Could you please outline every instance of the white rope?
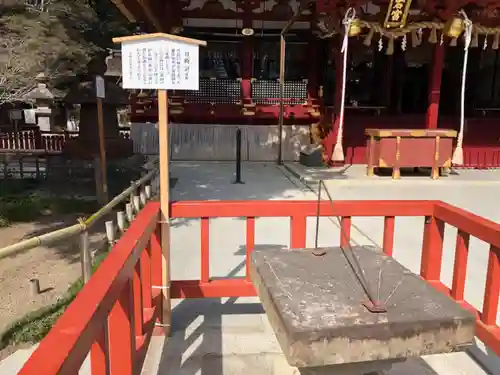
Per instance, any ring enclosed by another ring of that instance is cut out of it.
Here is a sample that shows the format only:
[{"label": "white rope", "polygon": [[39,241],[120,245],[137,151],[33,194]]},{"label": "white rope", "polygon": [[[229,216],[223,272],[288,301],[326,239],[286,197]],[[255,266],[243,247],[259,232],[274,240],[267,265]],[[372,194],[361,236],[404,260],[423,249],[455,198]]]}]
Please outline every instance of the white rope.
[{"label": "white rope", "polygon": [[335,146],[333,151],[332,160],[337,161],[344,161],[344,153],[342,144],[343,138],[344,113],[345,109],[345,99],[346,87],[347,69],[348,43],[350,26],[356,15],[354,8],[349,8],[346,13],[344,17],[342,22],[344,26],[344,37],[341,52],[342,54],[343,52],[342,81],[341,102],[340,107],[339,124],[337,138]]},{"label": "white rope", "polygon": [[464,30],[464,56],[462,74],[461,91],[460,124],[459,132],[457,140],[457,145],[453,153],[452,163],[456,165],[463,165],[463,141],[465,121],[465,98],[466,78],[467,72],[468,54],[472,36],[472,26],[473,26],[471,21],[463,10],[459,12],[464,19],[465,32]]}]

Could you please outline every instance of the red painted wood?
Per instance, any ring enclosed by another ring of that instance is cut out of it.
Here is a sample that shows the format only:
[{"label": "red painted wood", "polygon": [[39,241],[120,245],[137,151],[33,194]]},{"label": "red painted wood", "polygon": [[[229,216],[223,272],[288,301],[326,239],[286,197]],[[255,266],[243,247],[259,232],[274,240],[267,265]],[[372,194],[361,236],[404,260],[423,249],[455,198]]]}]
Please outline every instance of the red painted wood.
[{"label": "red painted wood", "polygon": [[[319,60],[321,59],[313,58],[309,60],[310,64],[308,70],[308,86],[307,84],[308,92],[308,98],[311,100],[318,99],[318,80],[320,71],[324,71],[324,67],[323,65],[324,61]],[[308,50],[307,52],[309,56],[320,56],[319,45],[319,41],[316,37],[311,34],[311,36],[308,42]]]},{"label": "red painted wood", "polygon": [[172,298],[199,298],[248,297],[257,296],[256,292],[252,283],[244,278],[237,278],[233,279],[220,279],[212,280],[207,283],[203,283],[197,280],[178,280],[172,281],[171,292]]},{"label": "red painted wood", "polygon": [[438,202],[435,206],[434,215],[439,219],[449,224],[450,225],[465,231],[472,236],[477,238],[498,248],[500,248],[500,224],[494,222],[444,202]]},{"label": "red painted wood", "polygon": [[486,284],[482,315],[482,322],[488,326],[495,326],[496,324],[498,308],[500,288],[500,248],[497,248],[491,245],[490,250]]},{"label": "red painted wood", "polygon": [[306,223],[307,216],[301,215],[293,215],[290,219],[290,248],[295,249],[306,248],[306,233],[307,221]]},{"label": "red painted wood", "polygon": [[454,267],[451,295],[455,300],[460,301],[464,300],[464,291],[466,278],[467,264],[468,251],[469,245],[470,235],[462,230],[458,230],[457,234]]},{"label": "red painted wood", "polygon": [[[150,336],[155,326],[150,322],[155,315],[152,309],[145,309],[145,334],[135,338],[133,334],[134,320],[133,293],[138,293],[136,272],[144,266],[136,266],[149,243],[151,251],[152,277],[153,285],[162,285],[162,253],[159,240],[159,202],[147,204],[128,230],[33,354],[21,371],[20,375],[47,375],[74,374],[80,367],[90,349],[96,374],[101,374],[105,369],[105,348],[103,336],[103,326],[108,322],[110,349],[108,355],[111,373],[129,374],[140,370]],[[384,216],[386,232],[391,233],[391,218],[395,216],[426,216],[422,259],[422,276],[434,287],[455,299],[463,298],[463,283],[465,279],[466,255],[468,236],[472,235],[484,241],[492,243],[488,268],[484,304],[482,314],[465,301],[457,301],[477,316],[477,334],[495,353],[500,354],[500,328],[495,324],[499,299],[500,277],[500,251],[497,243],[500,239],[500,225],[442,202],[430,201],[335,201],[333,207],[327,202],[321,203],[320,211],[322,216],[342,216],[344,225],[350,224],[351,216]],[[255,241],[254,217],[291,217],[291,244],[300,247],[305,247],[306,217],[316,215],[316,201],[251,201],[211,202],[173,202],[171,212],[174,217],[202,217],[207,219],[211,217],[251,217],[247,222],[247,248],[252,249]],[[233,278],[205,282],[196,280],[178,280],[172,282],[171,293],[173,298],[205,298],[255,296],[255,290],[249,279]],[[444,222],[460,229],[452,291],[441,283],[440,276]],[[161,295],[157,289],[153,290],[153,296]],[[384,244],[389,241],[384,233]],[[156,311],[161,311],[155,302]],[[135,356],[136,348],[140,353]]]},{"label": "red painted wood", "polygon": [[91,375],[108,375],[107,368],[107,352],[108,354],[106,338],[107,330],[107,324],[103,324],[101,331],[96,338],[95,342],[92,345],[90,353],[91,367]]},{"label": "red painted wood", "polygon": [[139,336],[143,335],[143,309],[142,302],[143,298],[142,294],[141,275],[141,266],[139,261],[135,266],[133,275],[132,279],[133,315],[134,336]]},{"label": "red painted wood", "polygon": [[435,129],[438,127],[439,109],[440,93],[445,51],[445,44],[435,43],[434,49],[432,69],[429,82],[428,107],[426,117],[426,122],[425,127],[428,129]]},{"label": "red painted wood", "polygon": [[159,205],[149,203],[138,215],[130,227],[120,240],[116,243],[113,249],[64,313],[58,320],[49,333],[42,341],[20,372],[21,375],[56,375],[75,375],[75,370],[80,368],[96,339],[101,334],[103,325],[117,300],[122,297],[122,291],[129,285],[135,265],[149,239],[158,219]]},{"label": "red painted wood", "polygon": [[[248,201],[181,201],[171,204],[171,216],[178,218],[223,217],[234,217],[236,212],[243,217],[284,217],[301,216],[300,220],[304,221],[304,217],[315,217],[317,212],[317,202],[309,200],[302,201],[298,200],[292,201],[261,201],[252,200]],[[427,216],[431,216],[435,205],[438,201],[420,200],[361,200],[351,201],[333,201],[335,202],[324,201],[320,203],[320,216],[341,216]],[[156,202],[151,204],[160,204]]]},{"label": "red painted wood", "polygon": [[248,217],[246,220],[246,280],[250,282],[249,264],[250,266],[250,257],[255,248],[255,218],[253,217]]},{"label": "red painted wood", "polygon": [[343,247],[349,246],[351,237],[351,224],[352,220],[351,217],[343,217],[341,218],[340,229],[340,246]]},{"label": "red painted wood", "polygon": [[140,259],[140,269],[142,292],[142,304],[144,309],[152,308],[152,299],[151,268],[151,247],[150,243],[147,248],[142,252]]},{"label": "red painted wood", "polygon": [[[480,318],[481,315],[478,310],[471,305],[465,301],[461,301],[457,300],[457,303],[467,310],[471,312],[476,318],[476,335],[484,342],[487,347],[493,351],[496,355],[500,355],[500,327],[496,325],[494,326],[488,326],[483,323]],[[440,282],[434,281],[433,283],[432,281],[428,283],[441,292],[451,297],[451,290],[444,285]]]},{"label": "red painted wood", "polygon": [[422,251],[421,266],[421,276],[427,280],[432,281],[439,281],[440,279],[442,261],[444,226],[445,223],[433,216],[429,216],[425,218],[424,230],[423,247]]},{"label": "red painted wood", "polygon": [[135,335],[133,335],[133,310],[131,309],[132,299],[132,282],[128,281],[125,285],[117,302],[110,312],[108,320],[109,346],[109,354],[110,374],[133,375],[134,368],[135,344]]},{"label": "red painted wood", "polygon": [[[163,265],[163,257],[161,245],[161,224],[158,224],[153,234],[152,234],[150,243],[151,249],[151,279],[153,291],[152,290],[153,305],[158,311],[162,311],[163,305],[163,301],[162,296],[161,289],[163,282],[163,278],[162,274],[163,270],[162,263]],[[162,323],[162,314],[159,314],[159,323]],[[159,210],[159,204],[151,203],[156,205]]]},{"label": "red painted wood", "polygon": [[385,216],[384,219],[383,245],[383,250],[386,255],[392,256],[393,252],[394,238],[395,220],[395,216]]},{"label": "red painted wood", "polygon": [[201,220],[201,282],[208,282],[210,278],[210,239],[209,218],[207,217],[202,217]]}]

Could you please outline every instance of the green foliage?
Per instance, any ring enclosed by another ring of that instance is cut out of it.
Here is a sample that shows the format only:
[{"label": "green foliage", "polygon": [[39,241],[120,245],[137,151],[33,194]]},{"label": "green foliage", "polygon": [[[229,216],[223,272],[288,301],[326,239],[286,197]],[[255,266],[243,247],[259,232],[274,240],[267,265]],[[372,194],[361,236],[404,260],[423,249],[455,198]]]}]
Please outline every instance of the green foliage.
[{"label": "green foliage", "polygon": [[80,1],[68,0],[51,0],[45,9],[39,11],[25,6],[23,2],[17,1],[7,5],[0,6],[0,104],[16,100],[36,86],[35,77],[42,72],[49,79],[52,86],[57,86],[63,84],[76,75],[85,71],[86,65],[93,56],[112,46],[111,37],[126,34],[131,27],[109,0]]},{"label": "green foliage", "polygon": [[98,209],[98,205],[96,201],[91,201],[73,198],[60,198],[42,197],[36,194],[32,194],[27,196],[19,196],[13,195],[0,197],[0,228],[8,226],[12,223],[19,222],[29,222],[34,221],[47,214],[69,214],[73,213],[80,214],[88,214],[92,213]]},{"label": "green foliage", "polygon": [[[0,335],[0,350],[12,345],[18,345],[22,343],[28,343],[35,344],[44,338],[48,333],[57,320],[64,312],[83,287],[83,279],[79,279],[71,285],[65,294],[55,303],[32,312],[28,314],[13,324]],[[103,252],[95,258],[93,266],[93,273],[106,257],[108,252]]]}]

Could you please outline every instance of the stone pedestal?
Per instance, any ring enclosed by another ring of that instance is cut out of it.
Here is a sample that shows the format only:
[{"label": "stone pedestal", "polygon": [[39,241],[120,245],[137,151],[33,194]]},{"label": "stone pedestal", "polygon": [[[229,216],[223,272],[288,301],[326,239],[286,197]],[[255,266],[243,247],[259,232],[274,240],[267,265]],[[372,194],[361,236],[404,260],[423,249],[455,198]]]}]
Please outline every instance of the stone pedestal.
[{"label": "stone pedestal", "polygon": [[387,360],[383,361],[377,361],[354,363],[350,363],[337,365],[302,368],[299,369],[300,375],[380,375],[384,371],[389,371],[395,363],[404,362],[405,359],[391,361]]},{"label": "stone pedestal", "polygon": [[[302,368],[333,366],[337,369],[344,367],[348,375],[368,373],[378,370],[378,366],[390,365],[391,361],[426,355],[452,352],[462,350],[473,342],[475,327],[475,317],[450,298],[434,289],[422,279],[405,268],[392,258],[363,247],[342,250],[338,248],[325,248],[323,257],[314,255],[311,249],[276,250],[266,249],[253,251],[250,266],[250,275],[285,356],[291,366]],[[350,259],[354,253],[377,299],[384,302],[387,312],[373,313],[364,306],[368,299]]]}]

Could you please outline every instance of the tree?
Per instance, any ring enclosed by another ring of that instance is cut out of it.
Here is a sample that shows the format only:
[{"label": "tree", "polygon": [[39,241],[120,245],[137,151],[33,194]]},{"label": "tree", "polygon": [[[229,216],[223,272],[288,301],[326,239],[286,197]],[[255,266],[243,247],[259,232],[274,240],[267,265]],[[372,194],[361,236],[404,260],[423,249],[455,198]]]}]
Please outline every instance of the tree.
[{"label": "tree", "polygon": [[61,86],[79,74],[84,72],[90,58],[112,46],[111,38],[116,35],[122,35],[130,32],[131,27],[109,0],[78,1],[72,0],[33,0],[27,1],[13,0],[5,1],[0,0],[0,104],[16,101],[36,86],[35,77],[42,73],[48,78],[52,86]]}]

